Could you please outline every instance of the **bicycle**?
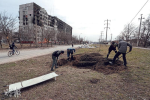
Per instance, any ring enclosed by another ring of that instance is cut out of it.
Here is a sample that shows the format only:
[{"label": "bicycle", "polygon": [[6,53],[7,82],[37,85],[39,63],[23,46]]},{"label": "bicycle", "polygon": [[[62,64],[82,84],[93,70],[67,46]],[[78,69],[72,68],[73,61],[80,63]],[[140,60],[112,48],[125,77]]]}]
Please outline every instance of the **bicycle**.
[{"label": "bicycle", "polygon": [[[8,50],[8,55],[10,58],[13,54],[13,50],[9,51]],[[19,55],[20,53],[20,51],[16,49],[14,50],[14,54]]]}]

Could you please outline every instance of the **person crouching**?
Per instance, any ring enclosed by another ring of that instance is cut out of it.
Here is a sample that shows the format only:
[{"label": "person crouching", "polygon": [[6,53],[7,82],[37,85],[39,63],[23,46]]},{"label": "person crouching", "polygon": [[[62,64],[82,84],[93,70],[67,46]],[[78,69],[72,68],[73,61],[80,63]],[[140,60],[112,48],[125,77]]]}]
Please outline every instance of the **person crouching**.
[{"label": "person crouching", "polygon": [[55,69],[59,67],[57,67],[57,62],[59,55],[64,54],[64,51],[55,51],[55,53],[54,51],[52,55],[53,63],[51,69],[51,71],[54,71],[53,67],[55,66]]},{"label": "person crouching", "polygon": [[68,48],[67,51],[67,55],[68,59],[66,60],[69,60],[70,59],[70,55],[71,53],[71,60],[73,60],[73,52],[75,52],[75,49],[73,48]]}]

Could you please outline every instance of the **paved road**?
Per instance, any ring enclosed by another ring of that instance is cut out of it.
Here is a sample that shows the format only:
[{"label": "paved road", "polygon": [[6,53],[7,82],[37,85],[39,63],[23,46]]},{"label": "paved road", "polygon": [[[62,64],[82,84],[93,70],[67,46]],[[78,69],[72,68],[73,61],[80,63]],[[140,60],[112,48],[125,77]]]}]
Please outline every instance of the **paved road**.
[{"label": "paved road", "polygon": [[[71,47],[71,45],[68,46],[56,46],[52,48],[41,49],[39,48],[35,49],[31,50],[33,49],[27,50],[22,50],[20,51],[20,55],[16,56],[18,55],[11,56],[13,57],[8,57],[8,51],[1,52],[0,55],[0,64],[9,63],[10,62],[14,62],[20,60],[27,59],[43,55],[49,54],[55,51],[56,50],[68,50],[66,49]],[[74,48],[76,48],[80,45],[74,45]]]},{"label": "paved road", "polygon": [[136,48],[143,49],[150,50],[150,48],[146,48],[140,47],[133,47]]}]

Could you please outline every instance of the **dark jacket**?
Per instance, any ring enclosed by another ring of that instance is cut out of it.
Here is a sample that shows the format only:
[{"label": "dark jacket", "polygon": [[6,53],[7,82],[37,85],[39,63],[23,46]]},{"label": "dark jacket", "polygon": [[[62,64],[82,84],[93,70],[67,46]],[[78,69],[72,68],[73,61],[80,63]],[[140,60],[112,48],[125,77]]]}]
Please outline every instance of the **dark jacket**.
[{"label": "dark jacket", "polygon": [[13,42],[11,46],[10,44],[10,49],[13,49],[14,47],[17,48]]},{"label": "dark jacket", "polygon": [[124,53],[126,53],[127,49],[127,46],[131,47],[130,48],[129,53],[132,49],[132,45],[131,45],[125,41],[120,41],[118,45],[118,48],[119,52]]},{"label": "dark jacket", "polygon": [[61,53],[61,51],[56,51],[52,53],[52,57],[55,56],[53,57],[57,57],[58,60],[58,57]]},{"label": "dark jacket", "polygon": [[112,50],[116,51],[116,46],[114,45],[110,45],[109,50],[109,51],[113,51]]},{"label": "dark jacket", "polygon": [[75,49],[73,48],[68,48],[67,51],[67,53],[73,53],[73,50],[75,53]]}]

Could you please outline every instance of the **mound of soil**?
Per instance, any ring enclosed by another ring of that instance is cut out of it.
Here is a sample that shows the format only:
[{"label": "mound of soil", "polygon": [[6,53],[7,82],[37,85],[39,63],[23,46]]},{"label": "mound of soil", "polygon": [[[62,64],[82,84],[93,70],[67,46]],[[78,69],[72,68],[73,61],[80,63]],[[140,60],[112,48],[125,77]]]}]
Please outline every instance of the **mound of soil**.
[{"label": "mound of soil", "polygon": [[64,65],[68,62],[67,59],[63,59],[65,58],[61,59],[57,61],[57,65],[60,66]]},{"label": "mound of soil", "polygon": [[[118,60],[114,65],[110,65],[110,61],[111,63],[112,59],[107,59],[103,58],[103,56],[101,54],[97,53],[90,53],[88,54],[83,54],[79,55],[79,54],[74,57],[75,59],[72,60],[71,65],[75,66],[79,68],[89,68],[95,70],[99,72],[101,72],[105,74],[108,74],[117,73],[123,70],[124,70],[123,62]],[[61,66],[65,64],[69,64],[70,66],[70,61],[69,61],[66,59],[61,59],[58,61],[58,65]]]},{"label": "mound of soil", "polygon": [[108,62],[113,61],[111,59],[107,60],[106,61],[103,57],[103,60],[99,61],[95,66],[94,64],[94,70],[98,71],[99,72],[103,72],[101,73],[108,74],[117,73],[123,70],[124,70],[125,66],[124,68],[123,63],[122,61],[115,61],[117,62],[113,65],[109,65],[111,64]]}]

